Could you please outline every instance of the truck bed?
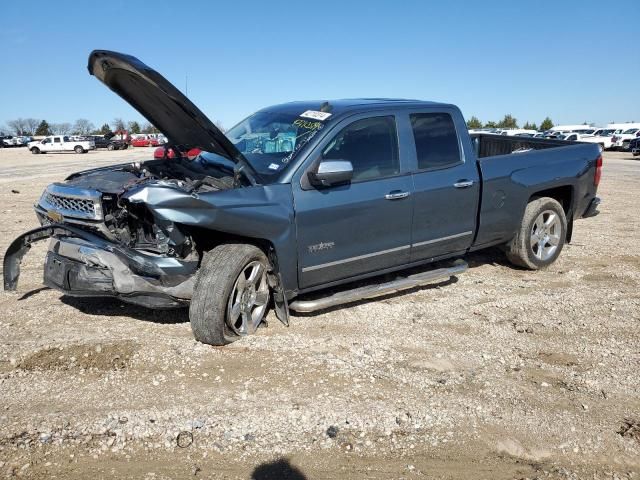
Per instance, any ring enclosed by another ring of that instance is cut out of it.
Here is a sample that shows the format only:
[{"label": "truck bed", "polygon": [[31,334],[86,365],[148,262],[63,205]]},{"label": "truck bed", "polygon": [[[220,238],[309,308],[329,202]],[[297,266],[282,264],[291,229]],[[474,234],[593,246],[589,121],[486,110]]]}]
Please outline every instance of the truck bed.
[{"label": "truck bed", "polygon": [[548,139],[479,134],[470,136],[476,152],[483,187],[478,215],[478,230],[473,249],[505,243],[512,237],[522,218],[526,205],[532,197],[545,195],[563,198],[563,206],[570,220],[582,217],[595,196],[596,188],[593,181],[596,161],[600,154],[599,146],[595,144]]},{"label": "truck bed", "polygon": [[521,137],[490,134],[473,134],[471,137],[477,157],[480,158],[518,153],[533,150],[563,147],[577,144],[578,142],[544,138]]}]

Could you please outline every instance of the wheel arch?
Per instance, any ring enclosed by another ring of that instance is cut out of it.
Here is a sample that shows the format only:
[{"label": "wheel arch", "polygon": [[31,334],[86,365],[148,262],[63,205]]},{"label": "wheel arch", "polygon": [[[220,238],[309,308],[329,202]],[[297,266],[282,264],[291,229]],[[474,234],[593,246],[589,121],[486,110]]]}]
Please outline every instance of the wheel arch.
[{"label": "wheel arch", "polygon": [[266,238],[252,237],[228,233],[221,231],[186,225],[179,225],[183,230],[191,236],[195,244],[200,257],[201,263],[204,254],[219,245],[226,243],[242,243],[255,246],[265,254],[269,261],[272,271],[270,277],[270,286],[273,292],[276,316],[283,323],[288,326],[289,321],[288,297],[287,292],[291,286],[286,284],[285,278],[280,269],[278,251],[277,245],[271,240]]},{"label": "wheel arch", "polygon": [[566,242],[570,244],[573,230],[573,217],[574,195],[574,187],[571,185],[563,185],[534,192],[530,196],[527,202],[528,203],[537,198],[548,197],[558,201],[564,210],[567,222]]}]

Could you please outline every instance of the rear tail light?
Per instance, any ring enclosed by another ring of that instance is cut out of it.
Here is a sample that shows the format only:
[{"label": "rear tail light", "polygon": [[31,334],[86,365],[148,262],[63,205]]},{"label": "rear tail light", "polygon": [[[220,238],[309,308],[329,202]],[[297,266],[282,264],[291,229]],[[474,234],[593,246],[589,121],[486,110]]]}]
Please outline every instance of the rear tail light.
[{"label": "rear tail light", "polygon": [[600,182],[601,178],[602,171],[603,159],[601,155],[597,158],[596,163],[596,167],[594,177],[594,186],[598,186]]}]

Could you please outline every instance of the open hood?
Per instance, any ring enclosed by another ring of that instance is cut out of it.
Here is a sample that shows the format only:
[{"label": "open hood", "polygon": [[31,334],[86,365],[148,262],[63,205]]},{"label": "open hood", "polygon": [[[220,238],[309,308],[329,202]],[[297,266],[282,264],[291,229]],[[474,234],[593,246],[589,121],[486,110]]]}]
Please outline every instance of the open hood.
[{"label": "open hood", "polygon": [[194,104],[165,78],[157,72],[132,56],[116,52],[95,49],[89,56],[88,71],[130,104],[153,125],[166,135],[171,144],[187,149],[196,147],[222,156],[236,163],[241,163],[251,169],[241,153],[204,113],[199,110]]}]

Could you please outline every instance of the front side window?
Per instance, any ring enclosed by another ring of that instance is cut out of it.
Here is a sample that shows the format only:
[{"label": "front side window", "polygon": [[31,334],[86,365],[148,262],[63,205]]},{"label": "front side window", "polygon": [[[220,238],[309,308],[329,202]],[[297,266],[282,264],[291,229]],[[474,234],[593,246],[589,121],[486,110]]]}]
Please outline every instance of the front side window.
[{"label": "front side window", "polygon": [[461,158],[458,138],[452,118],[448,113],[418,113],[410,115],[410,119],[416,146],[416,150],[419,169],[443,168],[457,164],[461,162]]},{"label": "front side window", "polygon": [[326,160],[345,160],[350,161],[353,167],[353,176],[352,181],[360,181],[389,176],[399,173],[400,169],[399,164],[398,144],[395,118],[392,116],[382,116],[369,118],[356,121],[346,127],[335,136],[323,150],[322,158]]}]

